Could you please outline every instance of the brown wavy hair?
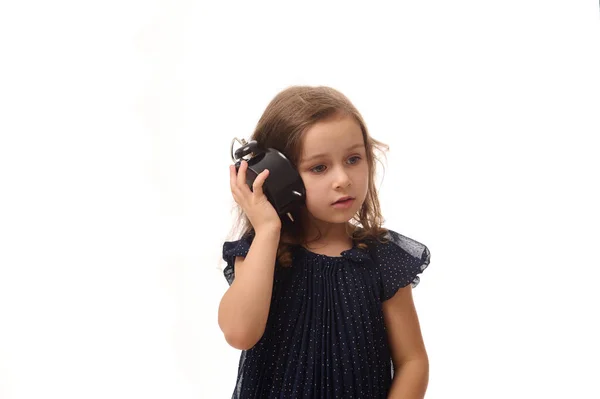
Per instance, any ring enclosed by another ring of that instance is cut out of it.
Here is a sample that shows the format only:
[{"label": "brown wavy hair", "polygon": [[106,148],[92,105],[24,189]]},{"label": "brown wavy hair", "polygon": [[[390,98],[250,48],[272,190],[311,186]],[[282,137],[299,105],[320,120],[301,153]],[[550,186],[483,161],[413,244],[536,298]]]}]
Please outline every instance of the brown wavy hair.
[{"label": "brown wavy hair", "polygon": [[[291,86],[278,93],[267,106],[250,139],[255,140],[264,148],[273,148],[283,153],[296,168],[302,152],[302,140],[304,132],[318,122],[338,114],[352,116],[360,126],[362,131],[369,170],[369,178],[367,195],[361,208],[346,225],[346,232],[358,248],[367,249],[371,240],[381,241],[388,230],[382,227],[384,220],[381,213],[379,200],[375,184],[376,162],[382,162],[375,154],[376,150],[383,154],[389,150],[389,146],[371,137],[362,116],[348,98],[339,91],[327,86]],[[282,223],[281,237],[277,252],[277,260],[283,266],[291,266],[291,250],[293,245],[306,245],[308,241],[302,224],[298,221],[293,224]],[[242,230],[241,236],[254,236],[254,230],[249,220],[239,205],[235,204],[237,212],[237,220],[232,230]]]}]

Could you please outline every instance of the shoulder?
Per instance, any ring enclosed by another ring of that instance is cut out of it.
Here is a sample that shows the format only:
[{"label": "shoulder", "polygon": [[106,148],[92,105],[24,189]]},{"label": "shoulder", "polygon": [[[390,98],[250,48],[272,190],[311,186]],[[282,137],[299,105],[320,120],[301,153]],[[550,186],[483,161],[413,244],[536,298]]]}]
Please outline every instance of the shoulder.
[{"label": "shoulder", "polygon": [[235,272],[234,270],[236,257],[245,257],[248,253],[254,236],[250,234],[245,234],[239,239],[231,241],[224,241],[222,249],[222,259],[227,263],[223,271],[225,277],[230,285],[233,281],[235,276]]},{"label": "shoulder", "polygon": [[383,299],[386,300],[392,297],[398,289],[411,284],[413,288],[419,284],[420,280],[419,276],[428,266],[430,262],[430,252],[427,246],[416,240],[401,234],[393,230],[388,230],[384,235],[382,240],[378,240],[371,250],[371,256],[381,275],[383,287]]},{"label": "shoulder", "polygon": [[252,243],[254,236],[254,235],[250,233],[246,233],[239,238],[234,240],[225,241],[223,244],[223,248],[226,249],[232,249],[232,248],[248,246]]},{"label": "shoulder", "polygon": [[383,236],[383,242],[381,242],[376,247],[380,248],[385,252],[393,254],[405,254],[411,257],[423,260],[428,260],[430,256],[430,252],[426,245],[414,239],[408,237],[388,228],[387,231]]}]

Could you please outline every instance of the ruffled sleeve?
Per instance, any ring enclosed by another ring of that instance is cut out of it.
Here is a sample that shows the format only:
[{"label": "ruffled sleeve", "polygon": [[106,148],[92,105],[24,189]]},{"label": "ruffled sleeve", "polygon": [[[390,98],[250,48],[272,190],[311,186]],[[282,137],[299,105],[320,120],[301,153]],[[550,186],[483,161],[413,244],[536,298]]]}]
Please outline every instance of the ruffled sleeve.
[{"label": "ruffled sleeve", "polygon": [[235,277],[235,273],[234,266],[236,256],[244,257],[248,254],[252,240],[252,237],[248,236],[245,236],[240,239],[235,241],[228,241],[224,242],[223,247],[223,259],[227,264],[223,271],[224,276],[230,286],[233,282]]},{"label": "ruffled sleeve", "polygon": [[430,253],[428,248],[424,245],[389,229],[386,238],[389,241],[384,244],[380,244],[376,247],[375,254],[376,263],[379,268],[381,274],[382,288],[382,301],[389,299],[401,288],[411,284],[414,289],[419,284],[420,280],[419,276],[428,266],[430,262]]}]

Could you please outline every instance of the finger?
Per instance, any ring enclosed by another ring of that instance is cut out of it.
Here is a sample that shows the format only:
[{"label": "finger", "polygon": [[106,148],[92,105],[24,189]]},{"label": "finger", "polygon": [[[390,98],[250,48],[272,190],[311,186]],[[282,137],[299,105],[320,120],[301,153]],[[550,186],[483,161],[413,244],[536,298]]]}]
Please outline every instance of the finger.
[{"label": "finger", "polygon": [[236,203],[240,204],[240,194],[239,190],[237,186],[237,182],[235,165],[231,165],[230,168],[230,185],[231,191],[233,198]]},{"label": "finger", "polygon": [[237,187],[241,196],[251,195],[252,193],[250,190],[250,188],[246,182],[246,175],[248,172],[248,162],[242,161],[238,170],[237,183]]},{"label": "finger", "polygon": [[263,186],[264,182],[268,176],[269,174],[269,170],[265,169],[257,176],[253,183],[253,192],[258,196],[264,195],[263,194]]},{"label": "finger", "polygon": [[232,192],[234,191],[236,184],[237,179],[236,178],[236,172],[235,165],[230,165],[229,169],[230,173],[230,187]]},{"label": "finger", "polygon": [[242,160],[239,168],[237,174],[237,188],[243,192],[244,193],[246,193],[245,187],[249,193],[249,188],[246,183],[246,173],[248,165],[246,161]]}]

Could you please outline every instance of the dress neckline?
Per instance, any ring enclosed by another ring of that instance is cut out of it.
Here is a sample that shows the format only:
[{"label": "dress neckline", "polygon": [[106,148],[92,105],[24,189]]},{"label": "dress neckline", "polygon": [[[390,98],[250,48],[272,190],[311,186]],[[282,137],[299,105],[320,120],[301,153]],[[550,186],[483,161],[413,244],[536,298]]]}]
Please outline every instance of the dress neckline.
[{"label": "dress neckline", "polygon": [[348,249],[342,251],[339,253],[341,254],[336,256],[317,253],[313,251],[312,251],[305,247],[301,245],[298,246],[304,251],[310,255],[317,257],[327,258],[331,258],[335,259],[344,258],[344,254],[349,252],[350,251],[356,247],[354,246]]},{"label": "dress neckline", "polygon": [[368,252],[364,250],[357,247],[355,243],[351,248],[341,251],[340,256],[333,256],[322,254],[317,253],[310,250],[301,245],[297,245],[296,247],[310,258],[314,258],[324,260],[337,261],[346,259],[347,260],[357,261],[360,262],[366,260],[370,260],[371,258]]}]

